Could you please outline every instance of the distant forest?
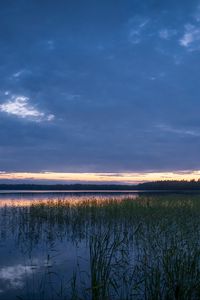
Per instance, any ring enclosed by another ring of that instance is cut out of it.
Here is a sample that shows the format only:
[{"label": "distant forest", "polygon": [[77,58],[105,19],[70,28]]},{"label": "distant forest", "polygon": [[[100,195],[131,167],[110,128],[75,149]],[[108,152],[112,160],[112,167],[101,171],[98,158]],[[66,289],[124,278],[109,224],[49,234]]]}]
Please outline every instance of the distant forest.
[{"label": "distant forest", "polygon": [[96,185],[98,184],[59,184],[51,185],[53,184],[48,185],[40,184],[0,184],[0,190],[50,190],[54,191],[58,190],[62,191],[67,190],[137,190],[137,186],[135,185],[128,185],[102,184]]},{"label": "distant forest", "polygon": [[142,183],[138,185],[137,184],[137,189],[144,190],[200,190],[200,180],[196,181],[195,180],[187,181],[184,180],[180,181],[172,180],[168,180],[166,181],[159,181]]},{"label": "distant forest", "polygon": [[78,190],[76,191],[83,190],[106,190],[104,191],[111,190],[167,190],[200,190],[200,180],[196,181],[195,180],[187,181],[181,181],[170,180],[166,181],[159,181],[142,183],[135,185],[131,185],[109,184],[58,184],[54,185],[50,184],[51,185],[43,184],[0,184],[0,190],[42,190],[49,190],[54,191],[58,190],[62,191],[67,190]]}]

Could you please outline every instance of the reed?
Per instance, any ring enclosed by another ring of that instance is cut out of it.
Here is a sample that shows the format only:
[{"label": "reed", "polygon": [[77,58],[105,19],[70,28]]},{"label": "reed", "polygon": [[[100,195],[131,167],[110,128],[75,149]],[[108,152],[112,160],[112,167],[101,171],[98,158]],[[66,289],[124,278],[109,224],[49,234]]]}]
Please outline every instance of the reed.
[{"label": "reed", "polygon": [[[142,299],[154,300],[171,299],[200,299],[200,196],[189,195],[141,196],[135,199],[123,197],[115,199],[83,198],[76,202],[65,200],[38,202],[29,206],[18,206],[0,208],[0,217],[2,226],[0,230],[1,240],[5,240],[12,235],[16,242],[17,247],[20,247],[26,257],[32,257],[35,248],[43,243],[46,247],[49,257],[58,257],[62,254],[56,252],[58,243],[71,243],[75,248],[84,247],[86,256],[82,257],[76,256],[76,267],[71,270],[67,270],[69,280],[57,270],[53,260],[47,272],[44,274],[40,289],[29,295],[29,299],[37,298],[39,290],[41,299],[48,299],[49,295],[46,291],[51,287],[51,299],[81,299],[104,300],[117,299],[121,300]],[[84,263],[79,262],[84,259]]]}]

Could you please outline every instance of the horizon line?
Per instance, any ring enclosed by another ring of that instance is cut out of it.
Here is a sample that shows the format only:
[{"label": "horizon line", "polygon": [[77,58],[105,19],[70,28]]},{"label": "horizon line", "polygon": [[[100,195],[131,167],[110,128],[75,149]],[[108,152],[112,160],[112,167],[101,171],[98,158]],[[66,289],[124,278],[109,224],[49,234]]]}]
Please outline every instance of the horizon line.
[{"label": "horizon line", "polygon": [[74,184],[75,183],[79,184],[83,183],[87,184],[91,183],[95,184],[99,183],[106,184],[104,183],[117,184],[136,184],[146,182],[156,181],[173,180],[181,181],[182,180],[187,180],[187,181],[200,179],[200,170],[176,170],[178,171],[156,172],[72,172],[51,172],[47,171],[43,172],[14,172],[0,171],[0,181],[12,182],[17,181],[23,182],[32,181],[33,183],[38,181],[47,182],[58,182]]}]

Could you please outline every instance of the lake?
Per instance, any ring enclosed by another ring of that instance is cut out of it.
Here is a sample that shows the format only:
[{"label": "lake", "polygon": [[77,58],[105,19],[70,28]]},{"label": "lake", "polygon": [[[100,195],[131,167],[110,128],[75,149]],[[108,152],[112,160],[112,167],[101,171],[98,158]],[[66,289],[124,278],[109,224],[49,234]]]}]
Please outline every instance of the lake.
[{"label": "lake", "polygon": [[35,300],[44,299],[81,299],[104,300],[154,299],[200,299],[200,193],[176,193],[115,191],[97,192],[73,191],[69,192],[15,192],[0,192],[0,300],[19,299]]}]

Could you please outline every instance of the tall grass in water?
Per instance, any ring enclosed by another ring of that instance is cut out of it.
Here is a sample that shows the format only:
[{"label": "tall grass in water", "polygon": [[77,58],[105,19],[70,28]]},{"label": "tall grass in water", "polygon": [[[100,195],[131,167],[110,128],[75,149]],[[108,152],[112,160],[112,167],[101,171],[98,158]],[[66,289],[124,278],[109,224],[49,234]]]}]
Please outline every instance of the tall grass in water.
[{"label": "tall grass in water", "polygon": [[121,237],[120,235],[115,236],[115,238],[111,240],[111,235],[109,231],[97,234],[90,237],[89,245],[90,249],[90,269],[91,287],[92,299],[98,300],[103,299],[108,300],[112,290],[116,291],[118,287],[118,284],[115,272],[116,270],[115,266],[117,266],[118,270],[122,267],[126,267],[126,260],[123,259],[125,256],[120,254],[124,251],[124,245],[125,241]]},{"label": "tall grass in water", "polygon": [[15,234],[16,240],[20,246],[26,247],[30,253],[35,246],[45,240],[47,244],[56,246],[58,240],[72,243],[78,246],[84,242],[87,251],[86,268],[81,271],[80,266],[75,270],[71,270],[71,279],[70,283],[61,278],[62,293],[56,293],[52,295],[52,299],[90,299],[95,300],[118,299],[122,300],[137,299],[159,300],[164,299],[200,299],[200,196],[181,195],[169,195],[167,196],[143,196],[133,200],[124,198],[118,201],[114,199],[101,201],[97,199],[90,200],[84,199],[75,205],[65,201],[52,201],[34,204],[29,207],[15,207],[11,209],[6,208],[1,210],[1,217],[4,222],[3,236],[5,239],[7,229]]}]

